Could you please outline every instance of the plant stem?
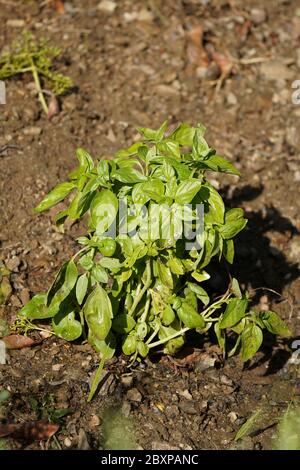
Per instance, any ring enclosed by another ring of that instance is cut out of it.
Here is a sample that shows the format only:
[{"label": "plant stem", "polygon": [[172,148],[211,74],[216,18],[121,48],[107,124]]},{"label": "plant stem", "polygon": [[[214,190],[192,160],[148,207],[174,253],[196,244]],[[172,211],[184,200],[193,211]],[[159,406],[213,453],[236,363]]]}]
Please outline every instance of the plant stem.
[{"label": "plant stem", "polygon": [[147,298],[145,306],[143,313],[141,317],[141,322],[145,322],[146,321],[149,309],[151,300],[149,291],[147,294]]},{"label": "plant stem", "polygon": [[152,343],[151,342],[157,334],[160,328],[159,324],[154,330],[152,334],[148,339],[146,342],[146,344]]},{"label": "plant stem", "polygon": [[179,331],[163,339],[158,341],[151,344],[148,344],[149,349],[158,346],[167,342],[170,340],[182,335],[183,334],[191,329],[192,328],[186,327]]},{"label": "plant stem", "polygon": [[80,254],[91,247],[88,246],[85,246],[76,253],[75,254],[72,258],[72,260],[73,262],[75,258]]},{"label": "plant stem", "polygon": [[[211,305],[201,313],[205,321],[214,321],[214,319],[208,319],[211,314],[211,310],[215,311],[218,308],[224,303],[231,294],[229,291],[226,291],[222,298],[217,301]],[[183,334],[192,328],[186,327],[177,332],[162,340],[157,341],[151,344],[148,344],[149,348],[152,348],[158,346],[167,342],[170,340],[175,338]],[[154,334],[148,339],[149,343],[155,335]]]},{"label": "plant stem", "polygon": [[144,295],[146,291],[150,286],[151,282],[151,267],[150,260],[147,260],[146,264],[147,276],[146,281],[143,287],[140,291],[138,295],[136,296],[132,306],[128,314],[128,315],[132,316],[137,306],[141,300]]},{"label": "plant stem", "polygon": [[231,294],[229,291],[226,291],[224,295],[217,301],[212,304],[204,310],[201,314],[205,320],[207,320],[211,314],[211,310],[215,311],[217,309],[226,301]]},{"label": "plant stem", "polygon": [[41,86],[39,75],[36,67],[32,58],[31,59],[31,69],[34,80],[38,94],[38,97],[41,104],[46,115],[48,115],[48,106],[43,93]]}]

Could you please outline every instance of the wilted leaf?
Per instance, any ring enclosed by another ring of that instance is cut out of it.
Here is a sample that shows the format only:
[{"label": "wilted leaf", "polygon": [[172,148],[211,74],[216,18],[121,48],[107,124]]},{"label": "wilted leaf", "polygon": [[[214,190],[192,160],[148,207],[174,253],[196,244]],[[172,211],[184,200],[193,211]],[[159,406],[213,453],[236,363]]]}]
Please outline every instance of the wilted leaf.
[{"label": "wilted leaf", "polygon": [[48,439],[54,435],[58,431],[60,427],[58,424],[50,423],[42,421],[34,421],[32,422],[16,424],[0,424],[0,437],[12,436],[16,439],[22,439],[30,441],[35,440],[43,440]]}]

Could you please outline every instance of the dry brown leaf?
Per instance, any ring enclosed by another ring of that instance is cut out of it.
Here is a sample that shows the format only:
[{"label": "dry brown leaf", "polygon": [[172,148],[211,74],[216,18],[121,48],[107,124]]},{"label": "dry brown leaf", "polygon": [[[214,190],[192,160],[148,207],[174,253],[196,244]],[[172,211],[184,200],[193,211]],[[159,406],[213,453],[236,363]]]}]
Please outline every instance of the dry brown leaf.
[{"label": "dry brown leaf", "polygon": [[224,55],[220,54],[216,52],[212,52],[212,57],[215,62],[219,67],[221,71],[221,74],[223,78],[229,76],[233,67],[233,63],[231,59],[228,57]]},{"label": "dry brown leaf", "polygon": [[56,115],[59,114],[60,109],[59,108],[59,104],[57,98],[53,95],[49,101],[47,118],[50,120]]},{"label": "dry brown leaf", "polygon": [[7,349],[21,349],[25,347],[29,347],[35,344],[37,344],[38,343],[31,338],[27,336],[13,334],[11,335],[5,336],[1,339],[3,340],[5,344]]},{"label": "dry brown leaf", "polygon": [[190,64],[197,66],[207,67],[209,62],[208,56],[203,46],[203,29],[200,24],[187,33],[187,57]]},{"label": "dry brown leaf", "polygon": [[32,440],[42,440],[47,439],[54,435],[58,430],[60,426],[57,424],[40,421],[32,421],[32,422],[16,424],[0,424],[0,437],[4,437],[9,436],[13,437],[17,439]]},{"label": "dry brown leaf", "polygon": [[65,8],[62,0],[50,0],[50,3],[53,7],[58,13],[63,14],[65,13]]},{"label": "dry brown leaf", "polygon": [[236,32],[242,41],[245,42],[249,35],[251,31],[252,26],[252,22],[250,20],[246,20],[242,25],[240,24],[236,25],[236,29],[235,27]]}]

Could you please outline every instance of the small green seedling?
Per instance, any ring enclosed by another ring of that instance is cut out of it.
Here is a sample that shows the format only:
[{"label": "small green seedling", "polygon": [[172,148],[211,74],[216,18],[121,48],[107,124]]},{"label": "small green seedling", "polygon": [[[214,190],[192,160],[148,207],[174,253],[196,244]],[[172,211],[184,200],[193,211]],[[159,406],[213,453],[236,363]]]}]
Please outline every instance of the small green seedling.
[{"label": "small green seedling", "polygon": [[[43,212],[68,197],[70,202],[67,208],[57,214],[56,223],[61,226],[66,219],[77,220],[87,215],[88,232],[77,240],[82,248],[62,267],[47,293],[35,295],[20,312],[20,317],[30,319],[51,319],[53,331],[57,336],[69,341],[85,338],[99,352],[101,359],[99,370],[92,385],[90,399],[96,390],[105,361],[114,355],[118,347],[134,361],[146,357],[153,348],[162,348],[165,353],[174,354],[185,344],[187,331],[195,330],[201,335],[213,327],[222,352],[230,356],[240,351],[243,361],[249,360],[260,348],[263,338],[262,330],[266,329],[275,334],[290,336],[290,330],[274,311],[259,312],[249,307],[250,303],[249,294],[241,292],[237,279],[232,280],[227,291],[219,298],[214,292],[212,301],[203,283],[215,274],[210,262],[214,258],[225,258],[231,265],[234,257],[234,238],[245,226],[247,222],[241,208],[226,209],[222,197],[206,177],[210,171],[240,175],[235,167],[209,147],[204,137],[205,128],[201,125],[194,127],[182,123],[172,134],[166,135],[167,122],[157,130],[139,128],[142,139],[130,147],[119,151],[113,160],[102,158],[96,164],[84,149],[77,150],[79,165],[69,176],[69,180],[56,186],[37,206],[36,211]],[[235,346],[228,350],[228,336],[235,339]],[[198,207],[202,208],[203,224],[198,212]]]},{"label": "small green seedling", "polygon": [[[43,40],[39,42],[35,42],[30,32],[24,32],[21,41],[13,44],[11,48],[10,52],[6,53],[0,57],[0,79],[6,79],[26,73],[31,73],[33,77],[38,95],[39,100],[47,116],[49,112],[47,101],[44,95],[49,94],[57,96],[62,94],[72,86],[72,82],[70,78],[52,70],[53,64],[53,60],[60,55],[60,49],[50,46],[47,40]],[[44,83],[49,87],[47,92],[44,88]]]}]

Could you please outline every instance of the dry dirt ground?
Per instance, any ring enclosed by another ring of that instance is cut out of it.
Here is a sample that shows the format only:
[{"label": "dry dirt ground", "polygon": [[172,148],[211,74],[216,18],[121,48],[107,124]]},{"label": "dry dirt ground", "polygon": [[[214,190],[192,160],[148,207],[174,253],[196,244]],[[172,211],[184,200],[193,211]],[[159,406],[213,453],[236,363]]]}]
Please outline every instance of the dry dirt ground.
[{"label": "dry dirt ground", "polygon": [[[108,11],[98,8],[99,0],[64,1],[64,14],[59,13],[48,1],[0,1],[0,51],[19,37],[23,28],[29,30],[38,38],[45,37],[63,50],[56,67],[72,78],[75,88],[61,99],[61,112],[49,122],[42,113],[28,76],[7,81],[7,104],[0,106],[0,238],[1,258],[11,269],[12,294],[0,311],[2,317],[11,319],[31,294],[47,289],[59,265],[77,248],[74,239],[81,227],[74,226],[64,235],[56,231],[51,213],[35,216],[32,209],[51,187],[64,178],[75,165],[75,148],[84,146],[93,156],[110,155],[136,137],[135,126],[159,126],[166,118],[172,126],[183,120],[192,124],[203,122],[207,126],[209,143],[238,166],[243,177],[219,177],[217,182],[229,205],[241,205],[246,211],[250,225],[238,239],[235,273],[244,287],[273,289],[277,294],[267,290],[256,290],[256,302],[274,307],[289,324],[295,339],[300,333],[300,284],[299,273],[300,251],[300,165],[300,106],[292,103],[292,82],[300,77],[300,0],[247,1],[243,0],[129,0],[108,2]],[[0,444],[8,449],[71,448],[101,448],[111,446],[104,421],[119,407],[116,427],[135,432],[131,445],[146,449],[272,449],[276,421],[291,399],[300,396],[300,369],[289,362],[292,341],[266,339],[264,347],[246,367],[237,357],[223,363],[213,337],[206,339],[173,360],[156,356],[128,372],[124,357],[110,363],[101,390],[90,405],[86,400],[90,380],[97,367],[97,355],[87,346],[49,338],[34,347],[10,352],[7,365],[0,365],[0,386],[10,391],[10,397],[0,409],[2,422],[27,422],[41,417],[41,409],[52,416],[54,409],[69,409],[70,413],[60,420],[61,428],[54,440],[29,442],[8,438]],[[234,435],[244,421],[258,408],[262,408],[264,416],[257,433],[239,443],[234,442]],[[213,287],[221,289],[221,275]],[[202,46],[197,31],[203,32]],[[220,70],[226,72],[220,81]]]}]

